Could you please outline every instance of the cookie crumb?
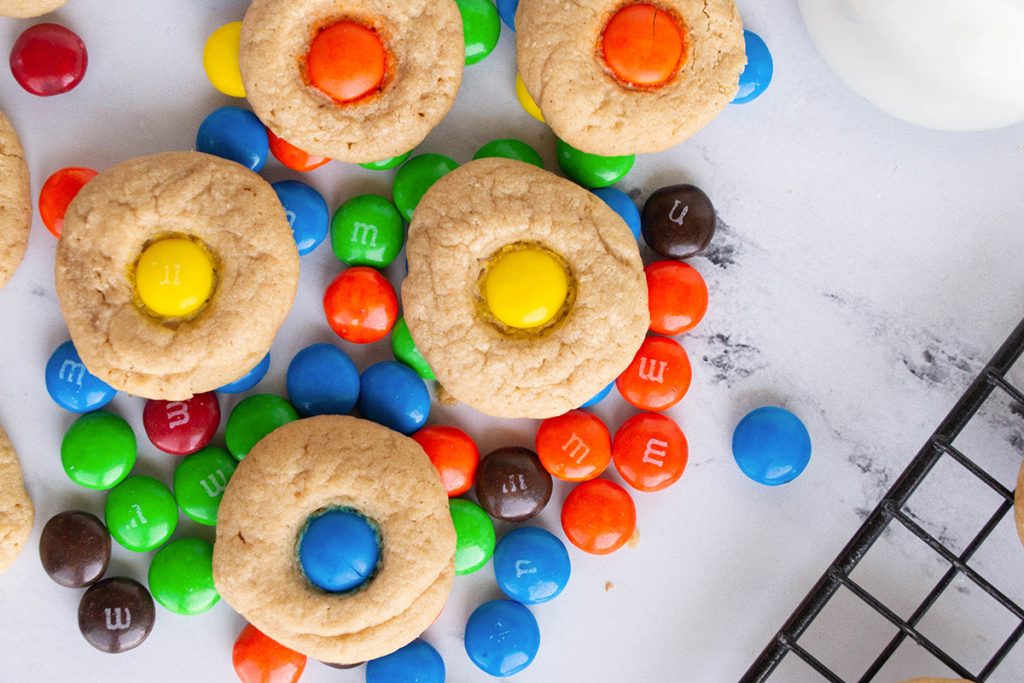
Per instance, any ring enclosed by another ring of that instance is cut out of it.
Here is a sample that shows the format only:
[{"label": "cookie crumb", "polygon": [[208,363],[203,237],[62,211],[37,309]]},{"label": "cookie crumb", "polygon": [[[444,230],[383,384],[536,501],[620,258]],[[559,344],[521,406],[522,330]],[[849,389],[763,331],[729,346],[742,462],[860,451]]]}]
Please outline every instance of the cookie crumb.
[{"label": "cookie crumb", "polygon": [[609,592],[615,588],[614,584],[610,581],[606,581],[605,584],[605,592]]},{"label": "cookie crumb", "polygon": [[456,406],[460,402],[442,385],[438,384],[437,386],[436,397],[439,403],[446,406]]},{"label": "cookie crumb", "polygon": [[628,547],[632,548],[636,548],[639,544],[640,540],[640,533],[637,527],[630,539],[627,543]]}]

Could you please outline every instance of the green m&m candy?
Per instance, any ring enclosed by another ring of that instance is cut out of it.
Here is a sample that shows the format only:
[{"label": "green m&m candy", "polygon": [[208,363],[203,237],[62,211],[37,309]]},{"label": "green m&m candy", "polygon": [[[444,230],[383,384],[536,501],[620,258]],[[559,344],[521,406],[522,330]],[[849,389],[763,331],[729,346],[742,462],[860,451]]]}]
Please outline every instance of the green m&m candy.
[{"label": "green m&m candy", "polygon": [[67,475],[75,483],[94,490],[107,490],[120,483],[130,472],[136,462],[137,444],[135,436],[129,424],[119,416],[107,412],[99,411],[81,416],[66,432],[61,448],[61,461]]},{"label": "green m&m candy", "polygon": [[469,500],[453,498],[450,502],[450,512],[457,536],[455,563],[456,575],[464,575],[474,573],[486,565],[492,556],[495,548],[495,531],[491,519],[482,508]]},{"label": "green m&m candy", "polygon": [[112,537],[125,548],[137,552],[146,552],[157,548],[169,539],[177,526],[178,510],[173,494],[164,484],[152,478],[141,476],[133,476],[126,479],[108,493],[105,508],[105,521]]},{"label": "green m&m candy", "polygon": [[214,585],[212,568],[213,546],[209,541],[193,538],[181,538],[170,543],[159,550],[153,557],[148,574],[149,587],[154,599],[168,610],[181,615],[196,615],[210,610],[221,599]]},{"label": "green m&m candy", "polygon": [[191,519],[201,524],[211,526],[215,525],[220,502],[226,487],[237,466],[237,461],[224,449],[217,447],[207,447],[181,460],[175,472],[173,481],[174,495],[182,512]]},{"label": "green m&m candy", "polygon": [[369,170],[382,171],[392,169],[404,163],[411,156],[411,151],[402,155],[379,161],[359,164],[360,166]]},{"label": "green m&m candy", "polygon": [[474,156],[474,160],[478,159],[496,157],[516,160],[531,164],[540,168],[544,168],[543,162],[539,154],[529,145],[519,140],[513,139],[498,139],[488,143],[478,150]]},{"label": "green m&m candy", "polygon": [[298,419],[298,413],[290,403],[281,397],[270,394],[256,394],[245,399],[235,406],[228,419],[225,431],[225,439],[228,449],[236,459],[241,460],[248,454],[252,447],[264,437],[279,427]]},{"label": "green m&m candy", "polygon": [[588,188],[601,188],[610,186],[623,179],[632,168],[635,162],[635,155],[605,157],[587,153],[578,150],[559,139],[556,144],[556,149],[559,165],[568,177],[582,186]]},{"label": "green m&m candy", "polygon": [[355,197],[344,203],[336,212],[331,223],[331,241],[334,252],[339,260],[351,266],[369,266],[382,269],[392,263],[399,253],[404,243],[404,228],[402,218],[395,206],[385,198],[377,195],[368,194]]},{"label": "green m&m candy", "polygon": [[424,154],[412,158],[396,172],[393,188],[393,196],[395,204],[406,221],[411,221],[415,209],[419,202],[433,184],[446,175],[457,168],[459,164],[451,158],[436,154]]},{"label": "green m&m candy", "polygon": [[472,65],[484,60],[494,49],[500,37],[500,16],[493,0],[456,0],[462,18],[465,42],[465,65]]},{"label": "green m&m candy", "polygon": [[392,350],[396,359],[412,368],[422,379],[429,380],[436,379],[433,371],[414,343],[404,317],[398,320],[392,331]]}]

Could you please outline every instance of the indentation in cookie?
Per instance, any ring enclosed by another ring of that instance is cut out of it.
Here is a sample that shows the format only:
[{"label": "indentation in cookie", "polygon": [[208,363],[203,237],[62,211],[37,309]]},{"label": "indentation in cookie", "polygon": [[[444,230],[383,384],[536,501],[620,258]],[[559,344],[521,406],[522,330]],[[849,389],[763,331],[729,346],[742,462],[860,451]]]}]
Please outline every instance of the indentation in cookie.
[{"label": "indentation in cookie", "polygon": [[610,11],[596,48],[598,60],[608,75],[620,85],[629,88],[643,90],[657,89],[670,83],[678,77],[684,64],[688,61],[690,49],[689,29],[679,13],[670,7],[649,3],[624,3]]},{"label": "indentation in cookie", "polygon": [[478,315],[504,335],[512,337],[533,337],[545,335],[558,326],[571,313],[576,297],[576,281],[569,263],[558,252],[539,242],[519,241],[502,247],[482,263],[477,281],[476,294]]},{"label": "indentation in cookie", "polygon": [[350,106],[367,102],[386,90],[394,79],[397,63],[394,53],[388,46],[386,22],[377,17],[345,15],[319,22],[310,38],[309,46],[300,64],[301,76],[311,89],[329,99],[339,106]]},{"label": "indentation in cookie", "polygon": [[371,582],[379,570],[382,540],[378,524],[351,507],[332,507],[320,509],[310,515],[298,536],[296,543],[296,559],[304,576],[314,587],[331,595],[346,595],[361,589]]},{"label": "indentation in cookie", "polygon": [[166,234],[147,241],[129,270],[128,277],[132,284],[136,304],[142,312],[157,322],[173,328],[183,322],[194,319],[204,312],[215,295],[217,284],[217,261],[212,251],[203,241],[193,235],[175,234]]}]

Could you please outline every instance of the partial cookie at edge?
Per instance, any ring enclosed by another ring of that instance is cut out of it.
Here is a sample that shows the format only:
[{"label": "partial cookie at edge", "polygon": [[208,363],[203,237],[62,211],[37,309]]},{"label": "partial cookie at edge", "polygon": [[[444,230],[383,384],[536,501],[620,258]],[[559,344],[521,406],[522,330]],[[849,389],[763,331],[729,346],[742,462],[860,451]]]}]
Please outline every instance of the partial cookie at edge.
[{"label": "partial cookie at edge", "polygon": [[31,206],[28,168],[24,158],[24,151],[16,132],[8,118],[0,111],[0,289],[7,284],[22,261],[27,247],[31,227],[32,211]]},{"label": "partial cookie at edge", "polygon": [[2,427],[0,427],[0,573],[6,571],[22,550],[31,533],[34,520],[34,507],[24,485],[22,468],[16,452]]},{"label": "partial cookie at edge", "polygon": [[0,16],[4,17],[19,18],[31,18],[40,16],[56,10],[66,4],[67,0],[0,0]]},{"label": "partial cookie at edge", "polygon": [[1023,545],[1024,543],[1024,463],[1022,463],[1017,482],[1014,507],[1014,513],[1017,531]]},{"label": "partial cookie at edge", "polygon": [[[420,143],[447,116],[460,87],[465,61],[464,37],[460,12],[456,0],[404,0],[400,3],[381,0],[254,0],[245,14],[239,60],[246,93],[254,112],[275,134],[308,153],[352,163],[377,162],[406,153]],[[359,101],[340,105],[306,81],[301,70],[313,35],[324,23],[346,16],[382,25],[381,35],[396,64],[393,75],[380,93]]]},{"label": "partial cookie at edge", "polygon": [[519,71],[527,89],[540,108],[546,121],[561,139],[583,152],[607,156],[661,152],[689,138],[716,117],[735,96],[746,59],[743,25],[733,0],[665,0],[660,4],[675,11],[688,26],[689,57],[674,80],[653,90],[621,85],[601,62],[599,46],[606,23],[622,4],[613,0],[581,0],[565,3],[552,3],[547,0],[521,0],[516,17],[516,40]]}]

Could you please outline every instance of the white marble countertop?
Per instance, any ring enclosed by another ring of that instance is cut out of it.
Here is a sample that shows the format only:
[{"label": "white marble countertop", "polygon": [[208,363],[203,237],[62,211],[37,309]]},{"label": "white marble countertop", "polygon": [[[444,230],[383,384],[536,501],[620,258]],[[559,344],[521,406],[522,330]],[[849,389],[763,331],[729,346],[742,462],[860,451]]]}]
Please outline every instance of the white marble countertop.
[{"label": "white marble countertop", "polygon": [[[682,341],[694,361],[695,386],[673,413],[691,441],[691,463],[680,484],[662,493],[636,495],[641,543],[609,557],[591,557],[572,549],[573,578],[563,597],[535,609],[543,633],[540,655],[518,681],[733,681],[742,674],[968,384],[973,374],[1024,314],[1024,126],[980,134],[947,134],[915,128],[885,116],[846,89],[817,57],[792,2],[741,0],[746,25],[766,38],[776,57],[773,89],[753,104],[730,108],[701,134],[669,153],[643,157],[621,187],[643,198],[657,187],[680,182],[698,183],[716,203],[723,224],[708,256],[695,261],[711,287],[711,310],[702,325]],[[72,507],[102,513],[103,495],[77,488],[65,477],[58,458],[61,436],[74,418],[51,403],[43,384],[44,361],[67,336],[55,298],[52,271],[55,242],[37,219],[26,262],[0,298],[0,416],[22,456],[37,515],[36,531],[23,556],[0,580],[0,678],[10,681],[233,681],[229,650],[244,622],[223,603],[200,617],[178,617],[158,607],[157,627],[142,648],[116,657],[102,655],[83,642],[75,621],[80,592],[52,584],[37,562],[37,535],[49,516]],[[34,196],[49,172],[66,165],[102,168],[140,154],[191,148],[198,123],[212,108],[229,103],[208,85],[201,66],[201,46],[213,28],[242,16],[245,0],[174,2],[72,0],[58,18],[81,34],[90,49],[89,74],[71,94],[42,101],[21,91],[5,68],[0,75],[0,103],[21,133],[30,161]],[[495,55],[469,70],[453,114],[420,147],[465,161],[489,138],[517,136],[534,145],[554,169],[553,136],[515,103],[513,37],[506,29]],[[766,403],[782,404],[805,419],[815,445],[811,464],[800,480],[779,489],[765,489],[745,479],[730,457],[731,430],[745,411]],[[303,259],[299,299],[273,350],[275,361],[260,390],[282,392],[287,362],[297,350],[315,341],[340,342],[361,367],[388,354],[387,344],[357,349],[338,341],[322,321],[322,290],[341,268],[327,245]],[[444,616],[425,636],[443,653],[451,681],[484,680],[462,650],[462,628],[471,609],[498,594],[490,567],[459,580]],[[976,653],[992,647],[1002,623],[971,602],[978,592],[959,585],[947,614],[930,629]],[[857,609],[835,620],[854,645],[835,637],[818,638],[826,659],[853,677],[887,632]],[[535,423],[489,421],[466,409],[438,409],[431,421],[457,423],[479,439],[482,453],[498,445],[531,445]],[[308,176],[334,207],[357,193],[390,191],[390,177],[335,163]],[[889,542],[889,560],[903,568],[893,576],[871,569],[873,577],[900,599],[938,579],[936,563]],[[1024,430],[1020,416],[991,414],[977,437],[1012,482]],[[169,478],[176,460],[153,450],[141,432],[141,400],[120,395],[110,407],[139,427],[141,472]],[[1010,527],[998,530],[991,565],[1011,578],[1002,590],[1020,598],[1023,555]],[[148,559],[116,547],[110,571],[144,580]],[[311,661],[303,681],[358,681],[363,673],[334,671]],[[1020,645],[992,681],[1024,679],[1024,645]],[[614,428],[633,412],[615,395],[597,409]],[[971,521],[958,513],[953,524],[937,520],[930,527],[955,542]],[[0,20],[0,51],[7,50],[27,21]],[[563,486],[539,522],[557,532]],[[776,681],[817,680],[789,666]],[[952,485],[947,489],[973,505],[984,499]],[[273,162],[264,174],[273,181],[290,175]],[[919,672],[909,659],[887,677]],[[178,534],[210,533],[182,520]]]}]

